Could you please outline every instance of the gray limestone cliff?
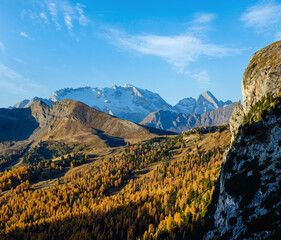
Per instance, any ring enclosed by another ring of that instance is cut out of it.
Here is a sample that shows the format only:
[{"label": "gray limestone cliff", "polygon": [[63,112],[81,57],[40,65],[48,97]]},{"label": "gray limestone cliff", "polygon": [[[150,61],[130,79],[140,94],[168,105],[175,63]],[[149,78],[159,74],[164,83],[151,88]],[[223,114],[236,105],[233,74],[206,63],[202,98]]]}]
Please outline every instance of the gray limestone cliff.
[{"label": "gray limestone cliff", "polygon": [[238,131],[238,130],[240,126],[243,121],[245,115],[244,114],[243,107],[241,103],[241,101],[239,101],[237,105],[235,107],[231,116],[229,120],[230,128],[232,135],[231,142],[233,142],[235,137],[234,137]]},{"label": "gray limestone cliff", "polygon": [[241,104],[236,107],[231,117],[230,122],[230,127],[233,135],[236,134],[239,127],[242,123],[243,117],[247,115],[256,102],[258,102],[264,96],[270,93],[276,96],[280,92],[281,82],[281,40],[268,46],[253,54],[243,76],[242,81],[243,109]]},{"label": "gray limestone cliff", "polygon": [[281,96],[280,92],[281,86],[281,42],[276,42],[261,50],[253,55],[243,77],[242,87],[244,107],[239,103],[236,107],[230,119],[230,126],[233,136],[232,145],[226,155],[210,208],[210,212],[207,214],[206,221],[208,225],[204,239],[280,239],[281,233]]}]

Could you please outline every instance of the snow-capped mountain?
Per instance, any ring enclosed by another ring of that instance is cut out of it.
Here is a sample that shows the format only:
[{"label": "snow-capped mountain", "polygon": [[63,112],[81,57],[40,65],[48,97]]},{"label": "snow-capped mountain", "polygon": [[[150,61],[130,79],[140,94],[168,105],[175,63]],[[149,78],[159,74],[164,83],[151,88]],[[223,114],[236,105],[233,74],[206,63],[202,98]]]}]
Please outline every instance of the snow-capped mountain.
[{"label": "snow-capped mountain", "polygon": [[27,108],[35,101],[40,100],[44,102],[48,105],[52,105],[53,103],[63,99],[70,99],[79,101],[86,104],[91,107],[117,117],[139,123],[148,115],[153,112],[161,110],[167,110],[180,113],[200,113],[209,112],[228,104],[232,101],[223,102],[218,100],[209,92],[202,93],[199,97],[197,101],[193,98],[188,98],[182,99],[179,103],[174,106],[170,105],[157,94],[148,90],[141,89],[131,85],[126,84],[122,86],[117,86],[115,85],[111,88],[99,88],[85,87],[73,89],[74,88],[67,88],[56,91],[49,99],[47,99],[36,97],[30,100],[24,100],[14,105],[13,108]]},{"label": "snow-capped mountain", "polygon": [[[164,101],[159,95],[148,90],[143,90],[128,84],[125,84],[123,87],[114,85],[112,88],[98,88],[84,87],[75,89],[69,88],[62,89],[57,91],[48,99],[37,98],[44,102],[48,105],[50,105],[54,102],[64,99],[70,99],[79,101],[84,103],[91,107],[117,117],[136,122],[142,121],[146,116],[152,112],[160,109],[167,110],[173,110],[173,107]],[[18,103],[13,107],[22,108],[29,107],[36,98],[33,98],[30,102],[26,102],[26,100],[20,103]]]}]

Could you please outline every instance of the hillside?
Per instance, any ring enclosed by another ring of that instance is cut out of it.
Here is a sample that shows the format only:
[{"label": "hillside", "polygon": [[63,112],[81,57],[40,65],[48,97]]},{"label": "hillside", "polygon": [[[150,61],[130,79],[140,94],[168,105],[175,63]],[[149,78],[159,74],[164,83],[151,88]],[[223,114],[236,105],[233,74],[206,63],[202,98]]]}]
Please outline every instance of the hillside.
[{"label": "hillside", "polygon": [[177,132],[182,132],[187,131],[195,127],[226,124],[228,123],[232,113],[237,103],[231,103],[229,105],[215,109],[213,111],[200,114],[191,114],[172,112],[174,111],[163,110],[157,111],[150,114],[139,124],[146,126],[153,127],[159,129]]},{"label": "hillside", "polygon": [[8,109],[1,109],[0,122],[0,126],[3,127],[1,141],[20,140],[25,140],[44,141],[49,140],[58,141],[62,140],[66,143],[69,142],[110,141],[126,141],[135,142],[147,139],[160,134],[168,134],[167,132],[150,129],[128,121],[116,118],[91,108],[80,102],[72,100],[61,100],[50,106],[41,101],[37,101],[30,106],[30,108],[6,110]]},{"label": "hillside", "polygon": [[120,146],[126,145],[126,143],[134,143],[152,138],[157,136],[174,134],[173,133],[142,126],[128,121],[119,119],[94,109],[80,102],[72,100],[61,100],[50,106],[41,101],[37,101],[28,108],[14,109],[0,109],[0,130],[2,130],[0,134],[0,171],[2,168],[2,163],[4,163],[3,167],[12,165],[18,163],[25,153],[32,151],[38,160],[43,159],[49,159],[52,157],[78,150]]},{"label": "hillside", "polygon": [[199,128],[189,132],[168,138],[160,137],[129,146],[111,149],[105,152],[96,150],[86,153],[73,153],[68,156],[63,156],[53,161],[42,161],[38,164],[23,167],[0,173],[0,202],[0,239],[39,239],[135,239],[139,238],[170,239],[177,236],[181,239],[190,235],[195,227],[202,221],[212,197],[215,181],[222,162],[222,155],[230,140],[230,132],[227,126],[220,127]]}]

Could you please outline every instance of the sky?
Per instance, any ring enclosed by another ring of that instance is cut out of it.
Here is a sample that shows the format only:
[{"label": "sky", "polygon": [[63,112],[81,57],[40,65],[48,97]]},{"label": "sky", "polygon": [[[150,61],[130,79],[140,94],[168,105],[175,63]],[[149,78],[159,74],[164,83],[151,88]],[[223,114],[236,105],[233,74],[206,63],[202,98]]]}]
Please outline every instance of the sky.
[{"label": "sky", "polygon": [[236,101],[242,99],[241,84],[243,73],[253,53],[281,38],[281,1],[226,0],[222,1],[158,0],[127,1],[123,0],[87,0],[0,0],[0,107],[8,107],[24,99],[29,99],[35,96],[48,98],[57,90],[70,87],[74,88],[87,86],[96,87],[111,87],[115,84],[121,86],[126,83],[158,93],[164,100],[173,105],[183,98],[188,97],[198,98],[199,94],[207,90],[211,91],[219,100],[229,100]]}]

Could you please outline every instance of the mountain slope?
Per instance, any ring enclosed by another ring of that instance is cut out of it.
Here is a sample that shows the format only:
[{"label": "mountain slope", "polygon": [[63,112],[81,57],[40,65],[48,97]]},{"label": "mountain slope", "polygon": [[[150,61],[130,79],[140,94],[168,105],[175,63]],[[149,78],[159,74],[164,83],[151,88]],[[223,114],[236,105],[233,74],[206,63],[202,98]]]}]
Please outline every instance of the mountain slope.
[{"label": "mountain slope", "polygon": [[224,124],[228,123],[230,117],[232,113],[234,108],[237,103],[233,103],[224,107],[218,108],[210,112],[205,113],[201,114],[191,114],[179,113],[166,110],[166,111],[161,110],[152,113],[147,116],[140,124],[164,130],[179,132],[187,131],[192,128],[201,126],[218,125]]},{"label": "mountain slope", "polygon": [[[2,141],[15,140],[22,140],[29,139],[37,142],[50,140],[55,141],[62,141],[66,143],[73,142],[79,143],[84,142],[91,142],[95,145],[108,145],[111,141],[116,142],[117,145],[124,144],[124,141],[134,142],[146,139],[163,134],[169,134],[167,132],[146,128],[134,123],[116,118],[94,109],[80,102],[67,99],[55,102],[51,107],[41,101],[37,101],[28,108],[24,109],[15,109],[9,110],[5,109],[1,109],[0,122],[0,128],[8,129],[1,135]],[[25,130],[27,134],[22,134]],[[9,125],[7,122],[9,120]]]},{"label": "mountain slope", "polygon": [[33,117],[30,108],[25,108],[27,109],[0,109],[0,142],[7,141],[18,141],[27,139],[34,131],[39,125],[35,118]]}]

